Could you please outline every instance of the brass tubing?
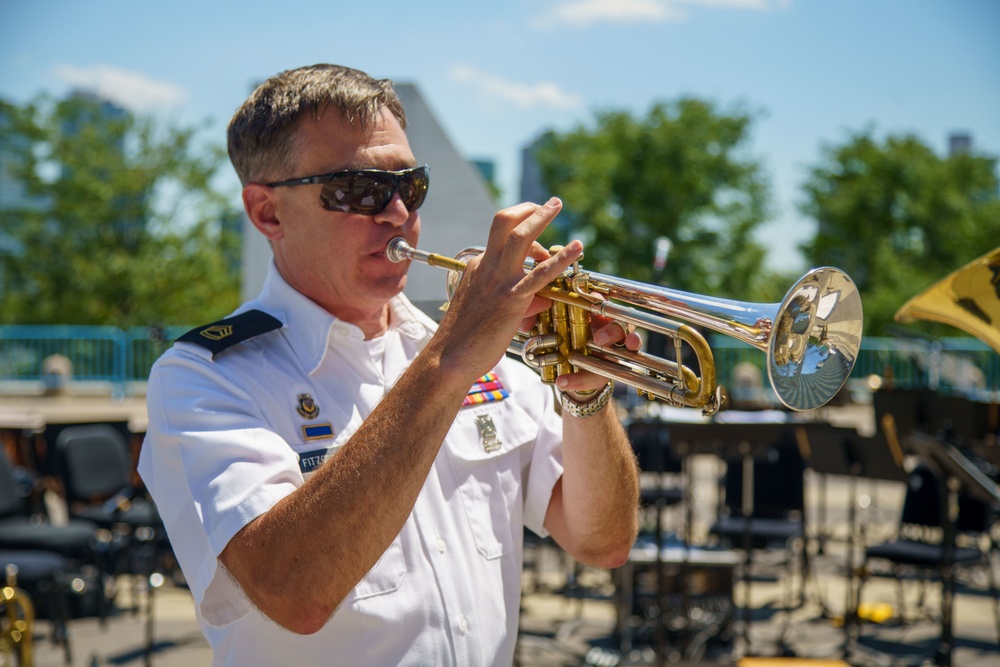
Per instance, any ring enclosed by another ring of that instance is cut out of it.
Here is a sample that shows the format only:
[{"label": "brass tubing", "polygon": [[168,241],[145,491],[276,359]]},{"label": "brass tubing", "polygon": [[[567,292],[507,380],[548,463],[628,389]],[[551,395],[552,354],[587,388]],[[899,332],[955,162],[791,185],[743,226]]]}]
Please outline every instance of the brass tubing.
[{"label": "brass tubing", "polygon": [[[551,333],[560,336],[558,356],[549,344],[520,335],[507,350],[526,352],[525,362],[537,369],[557,365],[556,371],[544,370],[543,379],[551,383],[556,375],[570,371],[562,362],[603,374],[615,370],[614,378],[633,385],[651,396],[712,412],[719,408],[716,368],[710,345],[692,325],[720,332],[752,345],[766,354],[768,378],[777,397],[788,409],[806,410],[820,407],[833,398],[850,376],[860,348],[863,320],[860,298],[856,285],[841,270],[827,266],[806,272],[790,289],[780,304],[758,304],[706,297],[582,270],[575,264],[537,294],[553,301]],[[680,364],[653,357],[626,359],[608,353],[590,368],[582,357],[596,356],[583,320],[597,314],[607,319],[661,333],[673,341],[679,358],[681,343],[688,345],[698,359],[698,374]],[[411,248],[401,237],[391,240],[385,254],[394,261],[416,260],[460,274],[467,262]],[[458,256],[472,257],[479,251],[469,248]],[[526,272],[533,269],[532,260],[524,262]],[[622,371],[623,366],[631,366],[636,372]]]}]

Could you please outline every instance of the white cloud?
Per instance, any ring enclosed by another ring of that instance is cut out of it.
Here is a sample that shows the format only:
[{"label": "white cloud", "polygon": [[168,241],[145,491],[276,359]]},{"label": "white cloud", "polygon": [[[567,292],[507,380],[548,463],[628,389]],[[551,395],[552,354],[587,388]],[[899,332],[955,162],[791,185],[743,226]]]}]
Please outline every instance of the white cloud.
[{"label": "white cloud", "polygon": [[601,23],[628,23],[674,21],[684,19],[684,14],[671,3],[660,0],[571,0],[553,8],[544,19],[549,25],[565,24],[580,27]]},{"label": "white cloud", "polygon": [[761,10],[767,10],[775,8],[783,8],[788,6],[791,0],[677,0],[686,4],[709,7]]},{"label": "white cloud", "polygon": [[764,10],[787,7],[792,0],[566,0],[534,20],[536,26],[545,28],[566,25],[574,27],[585,27],[597,24],[610,23],[682,22],[689,17],[685,7],[695,6],[725,9]]},{"label": "white cloud", "polygon": [[541,82],[533,84],[527,84],[510,81],[482,71],[468,65],[456,65],[451,68],[450,75],[453,81],[470,85],[475,88],[489,100],[504,102],[526,110],[540,108],[573,109],[581,107],[584,101],[580,95],[567,92],[552,82]]},{"label": "white cloud", "polygon": [[152,79],[141,73],[122,69],[108,65],[97,65],[86,67],[64,64],[54,66],[54,75],[62,81],[74,87],[93,92],[132,111],[142,112],[166,111],[178,107],[187,97],[187,91],[173,84]]}]

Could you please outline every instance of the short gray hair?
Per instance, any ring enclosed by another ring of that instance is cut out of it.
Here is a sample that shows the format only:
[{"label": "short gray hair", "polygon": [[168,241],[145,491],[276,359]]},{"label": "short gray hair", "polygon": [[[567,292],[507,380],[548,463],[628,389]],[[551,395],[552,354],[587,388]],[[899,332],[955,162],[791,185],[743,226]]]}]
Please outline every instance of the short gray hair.
[{"label": "short gray hair", "polygon": [[233,115],[228,127],[228,151],[230,159],[242,183],[289,177],[281,171],[291,168],[296,148],[292,139],[301,118],[308,112],[316,117],[330,106],[336,109],[344,119],[365,129],[372,127],[383,107],[389,110],[405,129],[406,125],[405,113],[401,102],[389,79],[375,79],[360,70],[329,64],[319,64],[282,72],[273,76],[258,87]]}]

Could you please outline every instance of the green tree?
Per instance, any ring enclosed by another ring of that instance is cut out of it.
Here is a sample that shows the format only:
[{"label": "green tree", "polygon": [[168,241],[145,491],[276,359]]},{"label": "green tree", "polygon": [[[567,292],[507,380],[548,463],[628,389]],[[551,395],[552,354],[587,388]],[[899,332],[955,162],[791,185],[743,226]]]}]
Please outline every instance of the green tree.
[{"label": "green tree", "polygon": [[[884,335],[893,329],[893,315],[909,298],[1000,243],[1000,204],[995,159],[963,152],[942,159],[915,136],[890,136],[878,142],[871,129],[853,135],[841,146],[826,146],[821,162],[812,169],[804,187],[803,212],[819,221],[815,238],[801,249],[813,264],[830,264],[844,269],[858,284],[864,304],[866,334]],[[919,324],[916,330],[958,336],[958,329]]]},{"label": "green tree", "polygon": [[[623,110],[598,113],[594,129],[580,127],[564,134],[550,133],[540,141],[535,154],[547,189],[564,200],[563,225],[543,238],[543,242],[566,241],[570,233],[580,236],[587,244],[584,264],[592,269],[646,282],[662,282],[684,290],[748,300],[759,298],[780,299],[775,278],[764,269],[766,251],[754,238],[754,232],[768,215],[768,186],[760,165],[748,153],[747,144],[752,117],[746,112],[725,113],[703,100],[684,98],[673,103],[656,103],[645,118],[635,118]],[[667,271],[661,277],[653,267],[657,237],[667,237],[672,245]]]},{"label": "green tree", "polygon": [[157,125],[152,119],[135,116],[98,100],[78,95],[55,103],[43,95],[21,107],[0,101],[0,111],[9,175],[23,186],[25,197],[0,211],[0,233],[4,242],[0,257],[0,322],[27,324],[107,324],[121,326],[196,323],[213,320],[233,309],[239,300],[238,232],[224,222],[239,219],[228,198],[219,193],[211,183],[225,157],[219,146],[204,149],[193,128]]}]

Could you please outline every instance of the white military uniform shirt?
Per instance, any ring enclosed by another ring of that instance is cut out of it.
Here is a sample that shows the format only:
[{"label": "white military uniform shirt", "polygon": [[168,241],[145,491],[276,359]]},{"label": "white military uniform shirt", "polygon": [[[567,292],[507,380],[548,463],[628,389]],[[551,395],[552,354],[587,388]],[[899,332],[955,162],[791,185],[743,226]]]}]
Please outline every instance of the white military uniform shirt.
[{"label": "white military uniform shirt", "polygon": [[543,522],[553,486],[561,474],[561,422],[554,412],[552,393],[524,365],[505,359],[494,370],[507,398],[463,406],[444,442],[411,514],[397,538],[319,632],[304,637],[283,629],[252,606],[217,558],[236,532],[297,488],[325,458],[335,453],[353,434],[429,339],[436,325],[401,296],[391,301],[390,330],[381,338],[367,342],[358,328],[336,319],[289,286],[272,266],[260,296],[237,311],[261,310],[284,324],[215,354],[197,345],[179,342],[155,364],[148,386],[149,425],[139,462],[139,472],[157,504],[176,555],[192,591],[201,628],[214,650],[214,665],[511,665],[518,627],[523,525],[544,536]]}]

